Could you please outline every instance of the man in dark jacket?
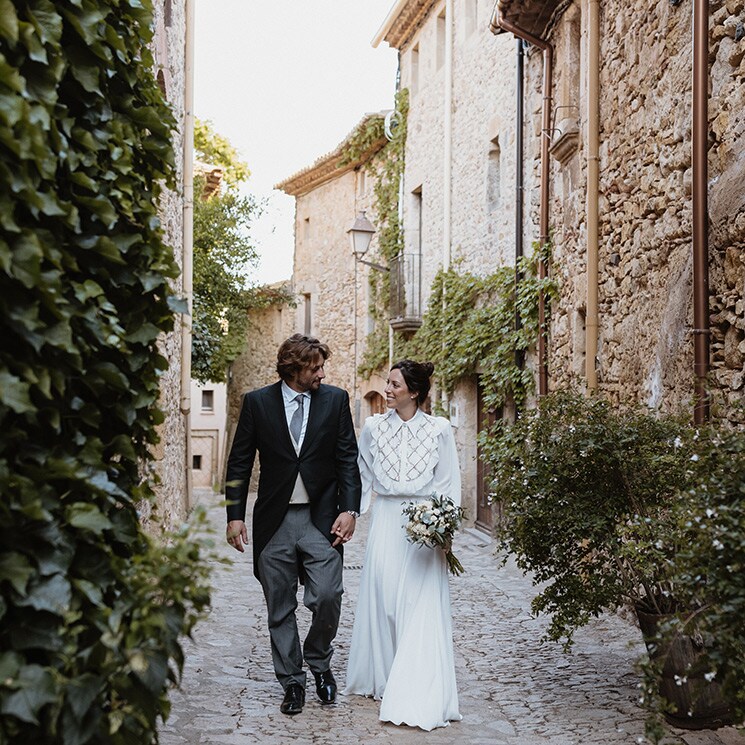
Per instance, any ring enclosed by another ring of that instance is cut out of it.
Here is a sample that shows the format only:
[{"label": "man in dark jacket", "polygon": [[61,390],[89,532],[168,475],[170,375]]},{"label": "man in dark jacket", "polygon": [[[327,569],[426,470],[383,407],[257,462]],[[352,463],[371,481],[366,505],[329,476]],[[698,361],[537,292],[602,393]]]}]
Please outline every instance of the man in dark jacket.
[{"label": "man in dark jacket", "polygon": [[[329,348],[313,337],[295,334],[279,346],[277,368],[280,382],[245,394],[227,466],[226,485],[228,543],[242,553],[248,540],[245,516],[248,488],[256,452],[259,456],[260,474],[252,528],[254,573],[264,589],[275,673],[286,694],[279,710],[288,715],[298,714],[304,706],[306,674],[303,668],[303,657],[314,675],[317,693],[322,704],[335,703],[337,685],[329,667],[341,609],[342,583],[342,545],[352,538],[359,511],[361,488],[357,459],[357,448],[347,392],[322,383]],[[304,582],[304,603],[312,613],[311,625],[301,650],[295,615],[299,579]]]}]

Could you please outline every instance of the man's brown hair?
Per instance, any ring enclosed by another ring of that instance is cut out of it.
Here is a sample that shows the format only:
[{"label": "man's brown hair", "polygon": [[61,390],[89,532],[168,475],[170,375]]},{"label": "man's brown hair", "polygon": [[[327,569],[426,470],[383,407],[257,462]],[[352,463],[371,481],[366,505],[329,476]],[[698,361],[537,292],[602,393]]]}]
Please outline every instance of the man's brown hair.
[{"label": "man's brown hair", "polygon": [[282,380],[287,381],[294,379],[301,370],[313,364],[319,354],[325,362],[331,354],[329,347],[315,338],[297,333],[293,335],[283,342],[278,351],[276,368],[279,376]]}]

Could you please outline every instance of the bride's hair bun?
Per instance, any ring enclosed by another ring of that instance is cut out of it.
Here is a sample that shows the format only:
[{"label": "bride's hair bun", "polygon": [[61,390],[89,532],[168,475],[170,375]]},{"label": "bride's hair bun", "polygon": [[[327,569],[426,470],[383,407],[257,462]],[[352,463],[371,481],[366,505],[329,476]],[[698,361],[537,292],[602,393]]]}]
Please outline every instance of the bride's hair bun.
[{"label": "bride's hair bun", "polygon": [[417,393],[417,404],[421,406],[428,396],[431,384],[430,378],[434,371],[434,365],[430,362],[420,363],[409,359],[405,359],[398,362],[392,366],[391,370],[398,369],[401,373],[408,389],[412,392]]}]

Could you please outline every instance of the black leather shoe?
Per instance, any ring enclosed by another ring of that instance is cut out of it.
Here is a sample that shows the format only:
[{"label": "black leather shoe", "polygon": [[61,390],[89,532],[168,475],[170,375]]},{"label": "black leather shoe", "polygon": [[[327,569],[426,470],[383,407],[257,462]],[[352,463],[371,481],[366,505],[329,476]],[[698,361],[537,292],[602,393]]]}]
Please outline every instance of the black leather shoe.
[{"label": "black leather shoe", "polygon": [[329,670],[322,673],[313,673],[315,678],[317,695],[323,705],[333,704],[336,700],[337,686],[335,679],[331,671]]},{"label": "black leather shoe", "polygon": [[285,691],[284,699],[280,707],[280,711],[284,714],[289,715],[293,715],[301,713],[305,702],[305,690],[300,684],[294,683],[289,685]]}]

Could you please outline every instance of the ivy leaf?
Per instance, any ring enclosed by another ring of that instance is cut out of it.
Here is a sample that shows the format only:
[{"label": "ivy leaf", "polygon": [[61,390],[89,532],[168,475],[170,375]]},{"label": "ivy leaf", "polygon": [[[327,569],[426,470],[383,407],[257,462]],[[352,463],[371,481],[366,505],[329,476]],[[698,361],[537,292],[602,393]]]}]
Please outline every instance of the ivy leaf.
[{"label": "ivy leaf", "polygon": [[27,558],[22,554],[14,552],[0,554],[0,581],[9,581],[15,590],[21,595],[25,594],[27,585],[30,579],[35,573]]},{"label": "ivy leaf", "polygon": [[14,44],[18,41],[19,29],[18,18],[13,3],[9,0],[0,0],[0,35]]},{"label": "ivy leaf", "polygon": [[55,688],[53,678],[49,671],[38,665],[23,666],[18,677],[12,679],[10,684],[18,689],[3,700],[0,710],[5,715],[14,717],[22,721],[34,724],[39,724],[38,716],[43,706],[55,702],[58,697]]},{"label": "ivy leaf", "polygon": [[67,519],[72,526],[99,534],[112,527],[112,523],[100,510],[96,505],[78,502],[69,506],[66,511]]},{"label": "ivy leaf", "polygon": [[0,370],[0,400],[3,404],[19,414],[33,411],[35,408],[29,397],[30,385],[22,381],[6,370]]},{"label": "ivy leaf", "polygon": [[189,311],[188,306],[188,302],[186,298],[181,298],[172,295],[168,297],[168,306],[174,313],[187,314]]},{"label": "ivy leaf", "polygon": [[62,574],[56,574],[49,578],[38,581],[35,585],[31,586],[27,594],[22,598],[16,601],[19,606],[24,607],[28,606],[40,611],[46,611],[59,616],[69,609],[71,598],[71,587],[69,582]]}]

